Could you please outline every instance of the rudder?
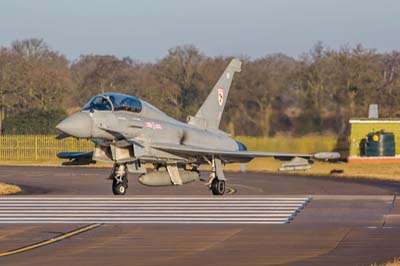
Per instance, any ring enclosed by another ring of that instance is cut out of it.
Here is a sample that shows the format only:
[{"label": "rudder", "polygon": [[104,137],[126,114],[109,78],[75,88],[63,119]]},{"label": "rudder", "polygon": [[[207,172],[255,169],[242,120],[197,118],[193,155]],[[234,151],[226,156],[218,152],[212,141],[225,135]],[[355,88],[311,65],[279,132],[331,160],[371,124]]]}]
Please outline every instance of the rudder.
[{"label": "rudder", "polygon": [[234,74],[241,71],[241,62],[238,58],[233,58],[215,85],[205,101],[198,111],[195,117],[189,116],[188,123],[207,128],[219,128],[220,122],[226,102]]}]

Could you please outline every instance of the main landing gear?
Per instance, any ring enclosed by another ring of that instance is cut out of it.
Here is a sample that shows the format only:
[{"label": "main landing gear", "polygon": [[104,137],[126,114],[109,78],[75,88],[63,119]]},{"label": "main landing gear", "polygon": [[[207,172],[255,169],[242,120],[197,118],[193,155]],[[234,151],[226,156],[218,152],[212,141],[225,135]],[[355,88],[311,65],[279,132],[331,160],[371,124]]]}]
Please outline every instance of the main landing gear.
[{"label": "main landing gear", "polygon": [[113,171],[111,174],[111,178],[113,179],[112,184],[112,190],[114,195],[125,195],[128,187],[127,170],[125,165],[123,164],[116,164],[113,169]]},{"label": "main landing gear", "polygon": [[225,192],[225,181],[223,180],[219,180],[218,177],[215,177],[211,182],[210,188],[214,196],[215,195],[223,195]]},{"label": "main landing gear", "polygon": [[210,175],[208,185],[213,195],[224,195],[225,191],[225,183],[226,179],[222,169],[222,164],[220,159],[214,157],[213,156],[212,161],[208,161],[212,167],[212,172]]}]

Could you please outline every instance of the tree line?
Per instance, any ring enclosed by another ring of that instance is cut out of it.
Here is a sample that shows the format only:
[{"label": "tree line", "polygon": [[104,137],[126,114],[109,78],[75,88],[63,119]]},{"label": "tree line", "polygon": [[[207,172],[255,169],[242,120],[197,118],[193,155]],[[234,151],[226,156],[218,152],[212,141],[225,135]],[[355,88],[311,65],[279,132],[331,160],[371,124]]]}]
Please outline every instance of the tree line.
[{"label": "tree line", "polygon": [[[104,92],[115,92],[126,93],[146,100],[176,119],[183,120],[190,114],[195,114],[232,57],[211,57],[203,54],[194,46],[188,45],[171,48],[165,57],[153,63],[140,62],[129,57],[121,58],[111,55],[83,55],[71,62],[63,55],[52,49],[41,39],[15,40],[11,45],[0,49],[0,131],[5,134],[45,134],[56,133],[54,126],[68,114],[78,111],[93,95]],[[346,135],[348,121],[350,117],[366,117],[369,104],[379,103],[380,115],[384,117],[400,117],[400,53],[396,51],[389,53],[380,53],[372,49],[367,49],[360,45],[353,47],[345,46],[339,49],[330,49],[319,42],[307,52],[296,58],[281,54],[274,54],[255,59],[242,56],[242,72],[235,75],[222,121],[222,128],[234,135],[264,136],[283,135],[298,136],[312,134]]]}]

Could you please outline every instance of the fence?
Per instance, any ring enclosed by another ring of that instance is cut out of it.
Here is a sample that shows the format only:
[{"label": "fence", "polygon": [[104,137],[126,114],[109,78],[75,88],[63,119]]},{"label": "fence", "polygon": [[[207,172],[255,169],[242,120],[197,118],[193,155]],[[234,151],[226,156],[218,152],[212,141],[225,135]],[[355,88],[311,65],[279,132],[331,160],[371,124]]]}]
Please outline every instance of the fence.
[{"label": "fence", "polygon": [[[0,160],[31,161],[46,161],[57,160],[56,154],[65,151],[89,151],[93,149],[93,143],[83,139],[79,140],[72,138],[67,138],[62,140],[58,140],[52,135],[4,135],[0,137]],[[236,138],[247,146],[249,150],[260,151],[292,152],[297,153],[312,153],[322,151],[330,151],[334,149],[336,144],[336,138],[332,137],[317,136],[296,138],[290,137],[272,137],[274,138],[246,137],[242,136]]]},{"label": "fence", "polygon": [[32,161],[42,160],[56,160],[56,154],[65,151],[89,151],[93,149],[93,143],[87,140],[79,140],[71,138],[67,138],[62,140],[58,140],[52,135],[4,135],[0,137],[0,160]]}]

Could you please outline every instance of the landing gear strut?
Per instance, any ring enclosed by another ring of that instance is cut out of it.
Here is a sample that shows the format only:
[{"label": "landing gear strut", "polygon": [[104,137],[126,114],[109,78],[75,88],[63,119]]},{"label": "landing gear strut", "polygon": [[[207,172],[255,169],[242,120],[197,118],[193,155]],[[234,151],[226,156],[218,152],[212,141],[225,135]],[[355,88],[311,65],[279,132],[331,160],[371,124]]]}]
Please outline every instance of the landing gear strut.
[{"label": "landing gear strut", "polygon": [[125,195],[128,187],[128,183],[126,166],[122,164],[120,165],[116,164],[113,169],[111,176],[113,180],[112,185],[112,190],[114,195]]},{"label": "landing gear strut", "polygon": [[210,175],[208,185],[213,195],[224,195],[225,191],[225,183],[226,179],[222,169],[222,166],[221,159],[213,157],[212,161],[208,161],[212,167],[212,172]]}]

